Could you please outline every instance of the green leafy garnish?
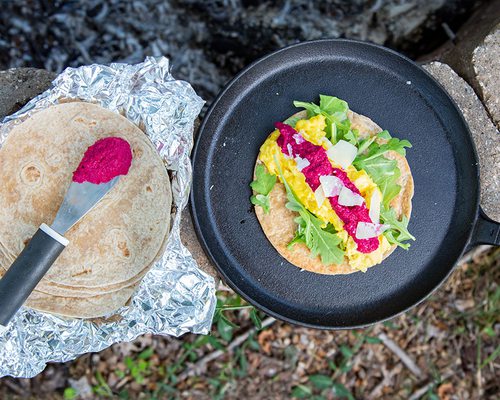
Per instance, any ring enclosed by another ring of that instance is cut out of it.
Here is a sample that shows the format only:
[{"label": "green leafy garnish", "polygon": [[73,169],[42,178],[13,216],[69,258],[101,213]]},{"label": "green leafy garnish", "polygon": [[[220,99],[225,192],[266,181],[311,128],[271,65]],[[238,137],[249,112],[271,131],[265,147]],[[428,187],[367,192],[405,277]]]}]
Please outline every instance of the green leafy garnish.
[{"label": "green leafy garnish", "polygon": [[283,123],[288,125],[294,128],[295,128],[297,122],[302,119],[301,116],[300,116],[295,115],[290,117],[284,121],[283,122]]},{"label": "green leafy garnish", "polygon": [[[361,142],[359,147],[358,154],[353,164],[358,170],[365,170],[377,185],[382,193],[382,201],[381,218],[384,223],[390,225],[390,229],[385,231],[384,235],[391,244],[395,244],[405,249],[411,246],[404,241],[416,239],[409,232],[407,228],[408,222],[408,218],[403,215],[401,221],[397,219],[394,209],[390,208],[390,202],[399,194],[401,187],[397,182],[401,174],[401,172],[397,165],[397,161],[384,157],[384,154],[389,151],[395,151],[405,157],[406,152],[405,147],[411,147],[410,141],[392,138],[388,131],[382,131],[376,137],[372,137]],[[374,141],[377,138],[387,139],[389,142],[380,144]]]},{"label": "green leafy garnish", "polygon": [[326,125],[325,131],[327,139],[331,140],[333,144],[344,138],[350,131],[350,121],[347,116],[348,109],[348,103],[333,96],[320,95],[320,104],[319,106],[313,103],[294,101],[294,106],[304,108],[307,110],[308,118],[318,115],[322,115],[325,117]]},{"label": "green leafy garnish", "polygon": [[389,151],[395,151],[403,156],[406,154],[405,147],[411,147],[410,141],[404,140],[400,140],[396,138],[391,138],[387,131],[383,131],[376,136],[386,139],[390,138],[387,143],[380,144],[374,141],[375,137],[367,139],[360,144],[357,156],[353,164],[358,170],[365,170],[381,190],[383,197],[382,203],[387,209],[392,199],[398,195],[402,188],[396,183],[401,174],[396,161],[382,156]]},{"label": "green leafy garnish", "polygon": [[258,194],[251,196],[251,200],[252,204],[262,207],[265,213],[269,213],[270,207],[269,194],[273,188],[277,180],[276,175],[270,174],[266,172],[266,168],[261,164],[257,165],[255,172],[256,179],[250,183],[251,188]]},{"label": "green leafy garnish", "polygon": [[[388,131],[384,130],[375,136],[366,139],[359,142],[358,147],[358,153],[353,165],[359,170],[365,170],[377,185],[382,193],[382,203],[381,218],[384,223],[390,225],[390,229],[386,230],[384,234],[390,244],[395,244],[406,250],[411,246],[404,241],[416,239],[410,234],[407,228],[408,222],[408,218],[403,215],[401,221],[397,219],[394,209],[390,209],[390,202],[399,194],[401,187],[397,182],[401,174],[401,172],[397,165],[397,161],[384,157],[384,154],[389,151],[394,151],[401,155],[406,156],[406,148],[411,148],[412,146],[408,140],[400,140],[396,138],[392,138]],[[387,141],[386,143],[377,143],[375,139],[383,139]]]},{"label": "green leafy garnish", "polygon": [[312,256],[320,256],[322,263],[326,265],[334,264],[338,264],[342,262],[344,257],[344,252],[339,246],[341,239],[333,232],[331,226],[327,226],[328,230],[322,228],[323,222],[309,211],[304,206],[298,199],[286,181],[280,169],[280,176],[286,189],[288,201],[285,206],[292,211],[299,213],[299,216],[294,220],[298,225],[297,231],[294,238],[288,245],[289,249],[296,243],[304,243],[311,251]]},{"label": "green leafy garnish", "polygon": [[375,136],[378,138],[386,139],[388,140],[392,138],[392,137],[388,131],[386,130],[384,130],[380,132]]},{"label": "green leafy garnish", "polygon": [[258,194],[256,195],[252,195],[251,198],[251,203],[257,206],[258,206],[262,207],[265,213],[269,213],[270,209],[270,201],[268,195]]},{"label": "green leafy garnish", "polygon": [[336,115],[342,118],[347,117],[347,111],[349,110],[348,103],[345,101],[333,96],[320,95],[320,108],[326,112],[331,115],[338,114]]},{"label": "green leafy garnish", "polygon": [[383,130],[385,131],[382,131],[376,135],[360,141],[358,144],[354,144],[358,147],[358,151],[357,154],[359,155],[364,153],[377,138],[388,139],[392,138],[391,137],[391,136],[387,130]]},{"label": "green leafy garnish", "polygon": [[349,142],[350,143],[355,146],[358,146],[358,137],[359,133],[357,129],[353,129],[355,130],[349,130],[349,132],[344,136],[344,140]]},{"label": "green leafy garnish", "polygon": [[389,151],[395,151],[400,154],[404,156],[406,155],[405,147],[411,148],[412,147],[411,143],[407,140],[402,140],[395,138],[391,138],[387,143],[381,144],[374,142],[369,145],[367,154],[362,157],[366,160],[374,159],[378,157]]},{"label": "green leafy garnish", "polygon": [[401,221],[396,217],[394,209],[382,207],[381,212],[381,219],[384,224],[389,224],[390,228],[383,233],[385,237],[386,237],[390,244],[395,244],[401,247],[406,250],[411,246],[407,243],[402,243],[408,240],[415,240],[415,237],[409,233],[408,228],[408,223],[409,221],[407,217],[403,215]]},{"label": "green leafy garnish", "polygon": [[401,188],[397,183],[398,179],[400,176],[400,171],[395,160],[390,160],[381,156],[367,160],[363,158],[357,158],[354,162],[354,166],[359,170],[365,170],[366,172],[373,180],[382,192],[382,204],[388,207],[391,200],[399,194]]}]

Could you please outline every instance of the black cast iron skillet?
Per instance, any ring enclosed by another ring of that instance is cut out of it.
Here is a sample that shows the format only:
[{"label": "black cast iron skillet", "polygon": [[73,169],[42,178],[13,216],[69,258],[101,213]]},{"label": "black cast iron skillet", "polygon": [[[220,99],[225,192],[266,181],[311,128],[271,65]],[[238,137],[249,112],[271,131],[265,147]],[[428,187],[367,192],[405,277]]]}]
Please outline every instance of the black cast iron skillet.
[{"label": "black cast iron skillet", "polygon": [[[194,177],[191,199],[194,223],[202,245],[228,284],[245,299],[274,317],[297,324],[319,328],[347,328],[360,327],[395,316],[420,302],[444,281],[463,252],[480,243],[499,244],[500,225],[486,217],[479,207],[479,187],[478,160],[470,133],[459,110],[441,86],[424,70],[400,54],[379,46],[350,40],[321,40],[297,44],[268,55],[246,68],[227,85],[211,106],[201,126],[193,157]],[[318,101],[320,94],[334,95],[347,101],[351,109],[369,117],[396,137],[410,140],[414,147],[406,152],[416,186],[409,229],[417,239],[408,251],[398,249],[380,265],[367,271],[343,276],[327,276],[301,271],[282,258],[264,236],[249,200],[251,193],[249,186],[259,148],[273,128],[274,122],[283,120],[297,111],[292,104],[293,100]]]}]

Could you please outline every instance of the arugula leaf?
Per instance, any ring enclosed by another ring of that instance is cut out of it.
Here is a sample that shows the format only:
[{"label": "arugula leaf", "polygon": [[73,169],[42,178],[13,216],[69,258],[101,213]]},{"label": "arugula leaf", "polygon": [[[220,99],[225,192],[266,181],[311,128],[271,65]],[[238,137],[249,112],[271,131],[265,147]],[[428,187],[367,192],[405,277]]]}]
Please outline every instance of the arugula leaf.
[{"label": "arugula leaf", "polygon": [[250,185],[252,189],[259,193],[264,195],[268,195],[273,188],[276,182],[277,178],[275,175],[270,174],[266,172],[266,168],[263,164],[259,164],[256,168],[255,174],[256,178]]},{"label": "arugula leaf", "polygon": [[353,164],[359,170],[364,169],[382,191],[383,199],[383,205],[388,207],[391,200],[399,194],[401,187],[396,183],[401,173],[395,160],[390,160],[382,156],[389,151],[395,151],[404,156],[406,154],[405,147],[411,147],[410,141],[404,140],[400,140],[396,138],[392,138],[387,131],[382,131],[377,136],[385,139],[390,138],[387,143],[381,144],[374,141],[376,137],[372,137],[361,142],[358,150],[358,154]]},{"label": "arugula leaf", "polygon": [[[322,112],[328,114],[330,118],[326,119],[331,123],[332,135],[333,141],[336,142],[342,139],[346,141],[345,136],[351,132],[350,127],[351,123],[347,116],[347,112],[350,110],[347,102],[336,97],[332,96],[320,95],[320,108]],[[333,135],[333,131],[334,127],[336,131],[336,135]],[[327,123],[327,129],[328,127],[328,122]]]},{"label": "arugula leaf", "polygon": [[[416,240],[409,232],[407,228],[408,220],[404,215],[400,222],[396,216],[394,210],[390,208],[390,203],[399,193],[401,189],[397,182],[401,174],[396,160],[388,159],[383,155],[389,151],[395,151],[404,156],[407,154],[405,148],[411,148],[410,141],[392,138],[388,131],[384,130],[373,137],[361,141],[358,148],[358,153],[353,165],[359,170],[363,169],[367,172],[382,192],[382,203],[381,218],[384,223],[390,225],[390,229],[386,230],[384,234],[390,244],[395,244],[407,250],[410,245],[403,242],[409,240]],[[384,139],[388,142],[380,144],[375,142],[376,138]]]},{"label": "arugula leaf", "polygon": [[349,130],[347,134],[345,134],[343,139],[348,142],[357,147],[358,147],[358,141],[359,131],[356,129],[352,130]]},{"label": "arugula leaf", "polygon": [[270,209],[270,201],[268,196],[260,194],[256,194],[258,195],[252,195],[250,199],[252,204],[259,206],[263,208],[265,213],[269,213]]},{"label": "arugula leaf", "polygon": [[286,207],[291,210],[299,213],[299,217],[294,220],[298,225],[296,235],[288,245],[290,249],[295,243],[305,243],[310,250],[313,256],[320,256],[322,263],[326,265],[334,264],[338,264],[342,262],[344,257],[344,252],[339,246],[341,240],[336,234],[331,232],[331,226],[328,231],[322,228],[323,222],[302,205],[285,179],[279,166],[280,176],[285,186],[288,201]]},{"label": "arugula leaf", "polygon": [[394,151],[404,156],[406,155],[405,147],[411,148],[412,147],[411,143],[407,140],[402,140],[395,138],[391,138],[388,142],[383,144],[379,144],[375,142],[371,144],[368,148],[368,152],[366,156],[365,160],[369,160],[380,156],[389,151]]},{"label": "arugula leaf", "polygon": [[344,251],[339,246],[341,239],[335,234],[326,231],[321,228],[322,221],[315,217],[309,212],[309,221],[306,221],[305,240],[313,256],[320,256],[322,263],[326,265],[335,264],[339,264],[343,261],[344,255]]},{"label": "arugula leaf", "polygon": [[395,160],[390,160],[382,156],[369,159],[358,156],[353,164],[358,170],[365,170],[382,192],[382,204],[388,207],[391,200],[399,194],[401,187],[396,183],[401,174],[399,169]]},{"label": "arugula leaf", "polygon": [[295,107],[302,108],[306,109],[308,118],[310,118],[314,116],[322,114],[322,112],[321,108],[317,105],[313,103],[310,103],[298,101],[294,101],[293,103]]},{"label": "arugula leaf", "polygon": [[284,121],[283,122],[283,123],[288,125],[294,128],[295,128],[297,122],[302,119],[304,119],[299,116],[292,116],[290,117]]},{"label": "arugula leaf", "polygon": [[349,110],[348,103],[345,101],[333,96],[320,95],[320,104],[319,106],[321,109],[329,114],[341,113],[347,116],[347,111]]},{"label": "arugula leaf", "polygon": [[306,244],[305,235],[304,233],[306,224],[305,220],[300,216],[299,216],[293,220],[298,224],[297,229],[297,230],[293,239],[288,243],[287,248],[291,250],[296,243],[301,243]]},{"label": "arugula leaf", "polygon": [[394,209],[390,208],[382,207],[381,214],[380,213],[383,223],[390,225],[390,229],[386,230],[383,234],[391,244],[395,244],[401,247],[406,250],[410,247],[410,244],[402,242],[409,240],[415,240],[415,238],[408,230],[408,223],[409,221],[407,217],[403,215],[401,221],[396,217]]},{"label": "arugula leaf", "polygon": [[266,172],[264,165],[258,164],[255,171],[256,179],[250,183],[251,188],[257,192],[257,195],[252,195],[250,199],[252,203],[257,206],[261,206],[264,210],[265,213],[268,213],[270,209],[270,203],[268,195],[273,188],[275,184],[277,179],[276,175],[270,174]]},{"label": "arugula leaf", "polygon": [[317,115],[323,115],[325,118],[326,126],[325,130],[327,139],[330,139],[334,144],[336,140],[336,136],[337,128],[332,116],[330,114],[323,110],[317,105],[313,103],[302,102],[298,101],[294,101],[293,103],[295,107],[298,107],[306,109],[308,118],[313,117]]},{"label": "arugula leaf", "polygon": [[391,139],[392,137],[388,131],[386,130],[384,130],[380,132],[376,135],[376,137],[384,139]]},{"label": "arugula leaf", "polygon": [[365,152],[374,141],[375,141],[376,137],[370,137],[366,139],[365,139],[360,142],[359,142],[357,155],[360,155]]},{"label": "arugula leaf", "polygon": [[327,138],[331,140],[333,144],[342,139],[350,132],[350,127],[351,123],[347,116],[347,111],[349,110],[347,102],[332,96],[320,95],[320,104],[319,106],[313,103],[294,101],[294,106],[307,109],[308,118],[318,115],[324,115],[326,122],[326,126],[325,130]]},{"label": "arugula leaf", "polygon": [[311,251],[312,256],[320,256],[323,264],[327,265],[334,264],[340,264],[343,260],[344,252],[339,246],[341,240],[336,234],[326,230],[321,227],[322,221],[320,220],[304,208],[298,210],[300,217],[296,218],[296,222],[298,222],[298,228],[294,237],[287,247],[291,248],[297,243],[304,243]]}]

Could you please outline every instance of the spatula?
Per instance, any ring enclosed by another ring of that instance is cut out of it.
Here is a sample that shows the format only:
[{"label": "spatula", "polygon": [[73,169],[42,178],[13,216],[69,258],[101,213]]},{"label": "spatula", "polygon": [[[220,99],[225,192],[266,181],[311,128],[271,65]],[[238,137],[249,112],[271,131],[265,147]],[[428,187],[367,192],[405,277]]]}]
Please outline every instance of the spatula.
[{"label": "spatula", "polygon": [[[126,175],[131,161],[130,145],[124,140],[119,138],[106,138],[98,141],[87,150],[78,168],[74,174],[74,178],[51,226],[42,223],[40,227],[0,281],[0,325],[7,326],[10,321],[29,296],[36,286],[69,243],[63,235],[92,209],[117,183],[121,175]],[[76,182],[75,177],[78,172],[81,178],[82,173],[88,174],[90,168],[98,168],[100,163],[102,168],[111,168],[107,177],[98,176],[97,179],[90,179],[97,183],[93,183],[88,181]],[[112,144],[108,139],[113,139],[125,142],[120,144],[122,151],[125,143],[128,148],[130,160],[125,160],[128,164],[125,169],[118,158],[121,154],[115,154],[117,159],[113,159]],[[82,170],[82,166],[88,155],[97,148],[105,153],[96,158],[87,166],[87,170]],[[107,181],[103,181],[110,177],[110,174],[115,176]]]}]

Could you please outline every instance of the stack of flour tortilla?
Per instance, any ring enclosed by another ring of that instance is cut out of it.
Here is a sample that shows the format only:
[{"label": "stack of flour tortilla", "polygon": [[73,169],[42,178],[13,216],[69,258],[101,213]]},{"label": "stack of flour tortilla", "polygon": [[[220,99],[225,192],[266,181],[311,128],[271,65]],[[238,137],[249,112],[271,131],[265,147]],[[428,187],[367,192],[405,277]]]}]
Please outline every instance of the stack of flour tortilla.
[{"label": "stack of flour tortilla", "polygon": [[2,276],[42,223],[51,224],[71,182],[73,172],[79,164],[86,149],[99,139],[112,136],[124,138],[130,144],[133,155],[132,164],[128,174],[120,177],[119,181],[97,206],[64,235],[70,242],[24,305],[38,310],[75,318],[93,318],[108,315],[127,304],[141,280],[164,251],[169,231],[172,196],[169,178],[163,162],[147,136],[135,125],[122,116],[93,104],[81,102],[67,102],[39,111],[12,130],[0,150],[0,276]]}]

